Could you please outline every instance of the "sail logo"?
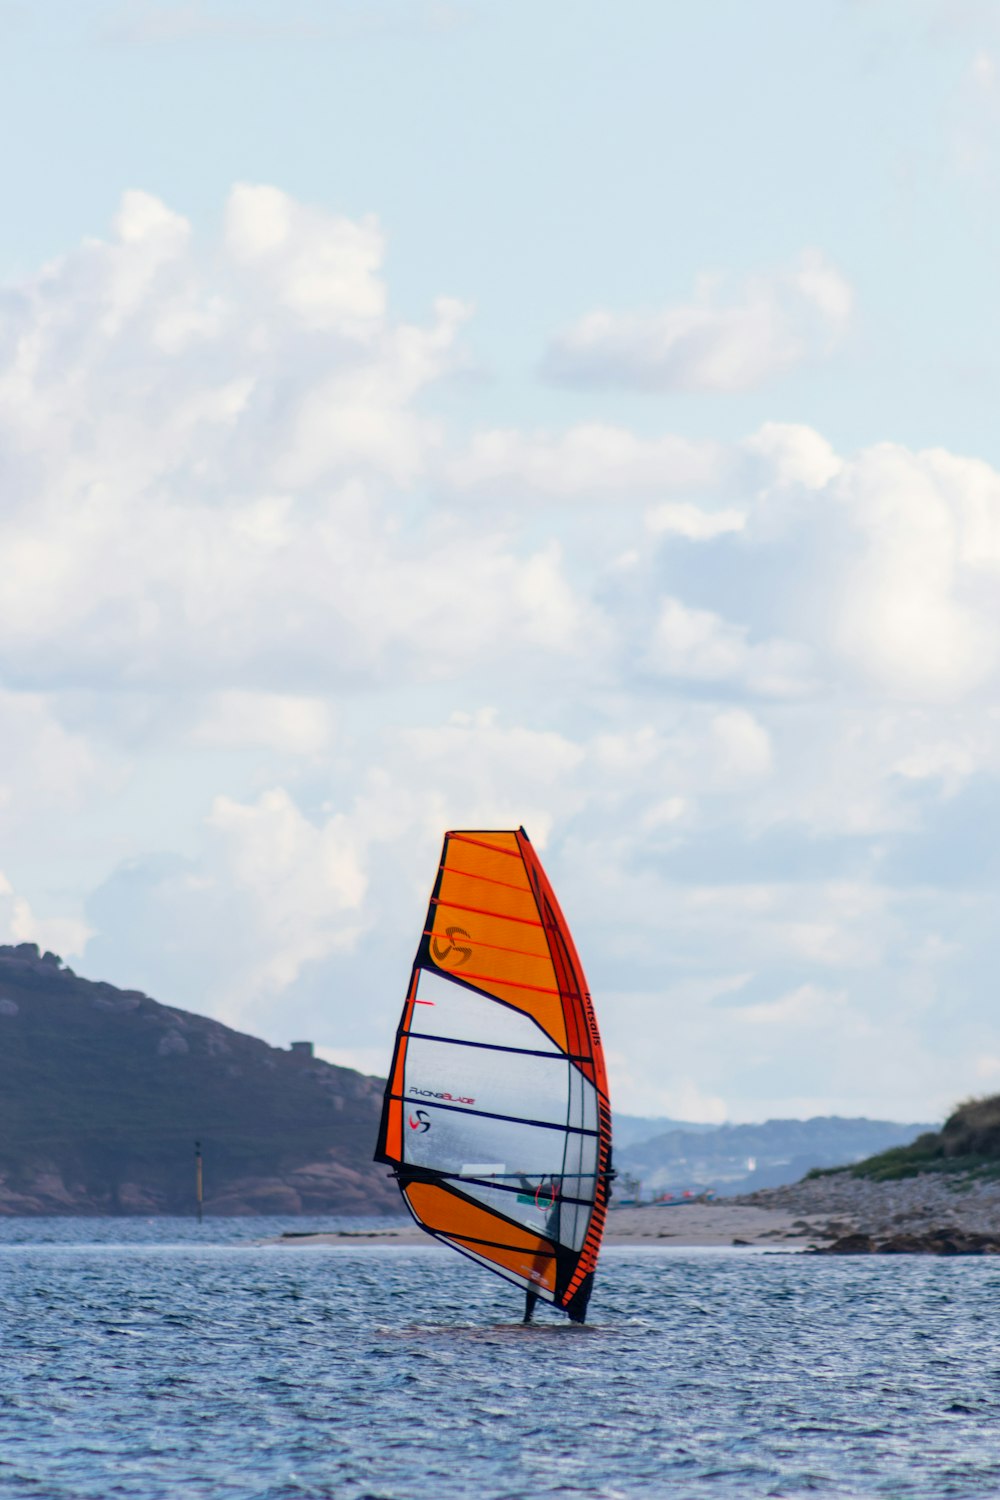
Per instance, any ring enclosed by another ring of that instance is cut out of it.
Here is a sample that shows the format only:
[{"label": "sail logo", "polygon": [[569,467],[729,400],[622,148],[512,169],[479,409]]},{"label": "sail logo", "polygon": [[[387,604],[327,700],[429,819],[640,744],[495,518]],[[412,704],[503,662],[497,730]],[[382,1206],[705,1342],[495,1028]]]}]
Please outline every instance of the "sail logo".
[{"label": "sail logo", "polygon": [[[432,957],[440,964],[450,961],[456,967],[467,963],[472,954],[472,947],[455,942],[456,937],[470,938],[470,934],[461,926],[450,926],[444,929],[449,942],[445,944],[436,936],[432,939],[431,946]],[[452,955],[460,955],[456,959]]]},{"label": "sail logo", "polygon": [[448,1092],[439,1092],[411,1086],[409,1093],[446,1102],[472,1106],[475,1102],[475,1098],[469,1097],[454,1096]]},{"label": "sail logo", "polygon": [[413,1114],[408,1117],[408,1122],[411,1129],[419,1133],[427,1132],[431,1126],[431,1121],[426,1111],[419,1109],[415,1111],[416,1119]]}]

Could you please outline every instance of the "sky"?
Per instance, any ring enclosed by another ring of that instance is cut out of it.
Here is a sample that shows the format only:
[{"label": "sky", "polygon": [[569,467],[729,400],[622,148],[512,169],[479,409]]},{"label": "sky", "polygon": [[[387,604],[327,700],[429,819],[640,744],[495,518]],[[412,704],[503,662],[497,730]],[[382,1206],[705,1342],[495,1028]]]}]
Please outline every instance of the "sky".
[{"label": "sky", "polygon": [[1000,10],[989,0],[619,0],[185,0],[0,0],[0,206],[0,941],[38,941],[82,972],[221,1019],[279,1045],[309,1037],[328,1060],[384,1072],[445,828],[526,826],[559,895],[589,975],[619,1111],[711,1122],[834,1113],[927,1121],[967,1096],[1000,1090],[1000,423]]}]

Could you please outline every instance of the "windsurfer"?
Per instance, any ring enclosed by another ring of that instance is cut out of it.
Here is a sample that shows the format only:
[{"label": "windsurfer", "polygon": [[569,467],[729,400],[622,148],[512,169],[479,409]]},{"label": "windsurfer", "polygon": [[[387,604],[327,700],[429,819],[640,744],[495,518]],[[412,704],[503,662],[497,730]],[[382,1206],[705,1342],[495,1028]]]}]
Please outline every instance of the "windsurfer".
[{"label": "windsurfer", "polygon": [[[579,1323],[585,1315],[604,1224],[606,1196],[602,1179],[610,1147],[611,1117],[600,1041],[578,954],[545,874],[524,830],[451,830],[446,836],[408,987],[383,1104],[376,1159],[396,1169],[407,1208],[428,1233],[528,1291],[524,1314],[530,1320],[536,1301],[546,1301]],[[521,1157],[521,1172],[503,1165]]]},{"label": "windsurfer", "polygon": [[[536,1179],[532,1181],[529,1175],[521,1175],[520,1186],[525,1197],[534,1199],[536,1210],[542,1215],[545,1235],[552,1240],[558,1239],[560,1181],[554,1177],[549,1181]],[[535,1307],[539,1299],[538,1293],[527,1287],[523,1324],[531,1323]],[[545,1261],[536,1261],[536,1271],[540,1272],[544,1268]]]}]

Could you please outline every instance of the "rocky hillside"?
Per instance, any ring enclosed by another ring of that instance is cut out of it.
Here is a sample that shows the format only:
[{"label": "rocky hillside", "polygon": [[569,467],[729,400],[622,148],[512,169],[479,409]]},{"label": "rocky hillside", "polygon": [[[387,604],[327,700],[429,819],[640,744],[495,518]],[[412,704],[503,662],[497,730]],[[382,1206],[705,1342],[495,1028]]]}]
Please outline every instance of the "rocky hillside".
[{"label": "rocky hillside", "polygon": [[191,1213],[194,1209],[194,1141],[200,1140],[204,1156],[205,1214],[400,1212],[399,1192],[371,1157],[381,1106],[382,1082],[299,1053],[283,1051],[203,1017],[158,1003],[141,993],[79,978],[54,955],[25,944],[0,947],[0,1214]]}]

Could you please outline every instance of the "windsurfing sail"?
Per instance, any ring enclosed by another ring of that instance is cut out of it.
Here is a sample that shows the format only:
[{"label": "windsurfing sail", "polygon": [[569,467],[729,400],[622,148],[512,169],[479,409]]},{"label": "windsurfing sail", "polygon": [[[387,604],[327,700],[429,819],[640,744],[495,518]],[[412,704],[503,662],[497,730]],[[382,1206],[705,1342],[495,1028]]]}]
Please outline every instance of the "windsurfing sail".
[{"label": "windsurfing sail", "polygon": [[441,860],[402,1013],[384,1103],[376,1159],[393,1165],[408,1210],[428,1233],[582,1322],[586,1314],[605,1220],[611,1173],[611,1115],[600,1035],[579,959],[560,907],[525,831],[452,831],[445,835]]}]

